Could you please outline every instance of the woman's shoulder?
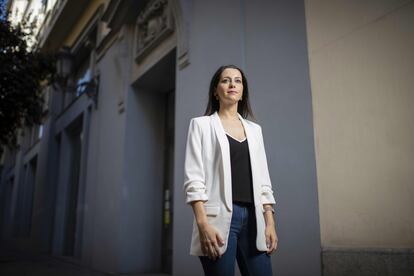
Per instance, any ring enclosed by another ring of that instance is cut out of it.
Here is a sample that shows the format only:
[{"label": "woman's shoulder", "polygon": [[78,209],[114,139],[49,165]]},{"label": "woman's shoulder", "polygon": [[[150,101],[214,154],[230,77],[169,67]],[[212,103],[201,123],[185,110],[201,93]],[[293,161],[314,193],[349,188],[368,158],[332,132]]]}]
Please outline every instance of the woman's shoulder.
[{"label": "woman's shoulder", "polygon": [[194,121],[198,123],[202,123],[210,121],[210,116],[199,116],[191,118],[190,122],[191,121]]},{"label": "woman's shoulder", "polygon": [[250,126],[256,129],[261,130],[261,127],[259,123],[255,122],[245,118],[244,121]]},{"label": "woman's shoulder", "polygon": [[208,124],[209,123],[211,118],[209,117],[211,116],[196,116],[198,117],[194,117],[190,119],[190,125],[193,124],[195,124],[201,127]]}]

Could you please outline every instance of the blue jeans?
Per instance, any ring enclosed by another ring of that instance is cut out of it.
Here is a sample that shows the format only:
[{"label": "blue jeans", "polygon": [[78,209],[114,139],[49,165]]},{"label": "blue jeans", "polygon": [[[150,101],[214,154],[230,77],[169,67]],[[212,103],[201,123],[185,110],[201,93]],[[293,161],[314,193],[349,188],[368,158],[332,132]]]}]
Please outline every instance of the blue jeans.
[{"label": "blue jeans", "polygon": [[199,256],[204,272],[206,276],[230,276],[234,275],[235,269],[235,260],[237,259],[238,266],[242,275],[267,276],[272,276],[272,270],[270,257],[266,252],[257,250],[256,245],[256,227],[255,208],[253,204],[249,204],[233,203],[233,211],[227,249],[223,255],[218,260],[212,260],[205,256]]}]

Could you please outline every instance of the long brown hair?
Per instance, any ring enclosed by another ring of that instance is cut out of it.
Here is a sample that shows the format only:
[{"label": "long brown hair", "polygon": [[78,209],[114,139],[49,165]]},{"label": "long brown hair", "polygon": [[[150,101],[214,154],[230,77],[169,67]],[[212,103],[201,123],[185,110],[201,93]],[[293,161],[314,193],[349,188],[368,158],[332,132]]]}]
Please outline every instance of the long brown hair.
[{"label": "long brown hair", "polygon": [[214,95],[222,73],[226,69],[230,68],[232,69],[236,69],[240,72],[242,76],[243,92],[242,100],[238,104],[238,113],[244,118],[249,117],[255,119],[250,105],[249,98],[249,93],[247,80],[243,71],[238,67],[234,65],[225,65],[218,68],[218,69],[213,76],[210,83],[209,93],[209,97],[207,107],[204,115],[208,116],[212,114],[216,111],[219,112],[219,100],[216,99]]}]

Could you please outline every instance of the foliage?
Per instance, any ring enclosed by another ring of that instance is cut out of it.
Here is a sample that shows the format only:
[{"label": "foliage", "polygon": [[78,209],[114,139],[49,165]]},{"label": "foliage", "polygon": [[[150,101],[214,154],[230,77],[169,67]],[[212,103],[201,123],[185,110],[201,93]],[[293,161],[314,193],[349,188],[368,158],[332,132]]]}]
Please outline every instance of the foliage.
[{"label": "foliage", "polygon": [[16,146],[16,142],[17,130],[25,126],[30,126],[41,123],[43,115],[43,104],[42,87],[41,82],[48,82],[54,74],[54,62],[52,56],[40,53],[38,50],[29,50],[28,43],[31,37],[30,26],[25,28],[25,24],[15,27],[10,23],[5,15],[4,4],[4,0],[0,0],[0,7],[1,12],[0,17],[0,144],[12,147]]}]

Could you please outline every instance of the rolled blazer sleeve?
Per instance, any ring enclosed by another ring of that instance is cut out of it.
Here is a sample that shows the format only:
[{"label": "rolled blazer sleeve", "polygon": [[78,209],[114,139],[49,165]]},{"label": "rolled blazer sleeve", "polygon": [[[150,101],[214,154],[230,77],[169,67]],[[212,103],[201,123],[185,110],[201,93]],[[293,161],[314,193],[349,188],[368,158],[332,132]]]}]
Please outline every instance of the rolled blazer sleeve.
[{"label": "rolled blazer sleeve", "polygon": [[267,159],[265,151],[264,141],[261,126],[260,129],[260,139],[259,137],[260,144],[260,148],[259,153],[260,151],[260,156],[262,172],[260,173],[261,177],[261,198],[262,204],[276,204],[275,199],[273,195],[273,191],[270,177],[268,167]]},{"label": "rolled blazer sleeve", "polygon": [[187,139],[185,156],[184,169],[184,188],[186,200],[186,203],[199,200],[203,201],[207,201],[208,197],[206,193],[205,177],[202,154],[202,139],[201,130],[194,117],[190,122]]}]

